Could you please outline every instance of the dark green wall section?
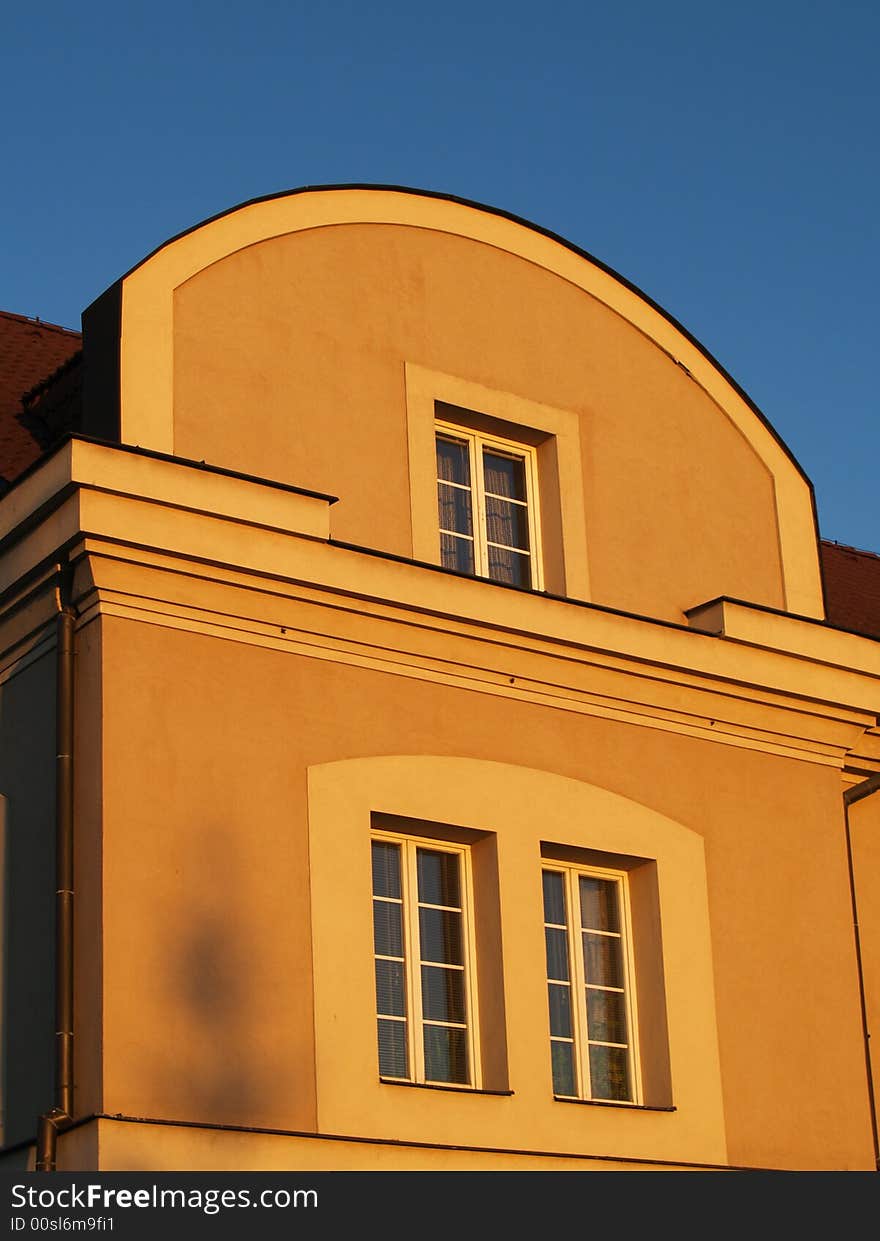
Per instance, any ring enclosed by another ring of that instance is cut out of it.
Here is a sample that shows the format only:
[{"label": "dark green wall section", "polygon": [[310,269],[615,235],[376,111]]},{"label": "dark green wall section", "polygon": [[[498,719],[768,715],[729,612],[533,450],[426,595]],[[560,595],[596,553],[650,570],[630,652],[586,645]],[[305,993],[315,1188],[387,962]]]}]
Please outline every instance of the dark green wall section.
[{"label": "dark green wall section", "polygon": [[0,793],[2,880],[2,976],[0,980],[0,1075],[4,1147],[34,1136],[38,1115],[53,1105],[54,1044],[55,792],[55,674],[54,651],[0,685]]}]

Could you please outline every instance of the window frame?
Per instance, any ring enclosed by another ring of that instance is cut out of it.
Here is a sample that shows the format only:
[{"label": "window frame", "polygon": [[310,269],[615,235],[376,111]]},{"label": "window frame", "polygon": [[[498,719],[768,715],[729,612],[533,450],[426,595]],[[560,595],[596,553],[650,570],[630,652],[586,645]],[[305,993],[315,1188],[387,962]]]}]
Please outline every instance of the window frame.
[{"label": "window frame", "polygon": [[[435,465],[435,488],[439,489],[440,483],[470,492],[472,499],[472,512],[474,571],[472,575],[458,570],[463,575],[496,582],[502,581],[489,575],[488,532],[483,456],[483,448],[523,462],[526,497],[525,505],[528,518],[530,584],[523,589],[544,591],[544,580],[537,450],[534,446],[480,431],[442,419],[434,418],[434,450],[436,463],[436,445],[438,437],[444,436],[467,444],[471,484],[469,488],[441,479]],[[460,532],[442,530],[437,515],[437,527],[441,536],[441,564],[442,560],[442,534],[467,539]],[[509,548],[514,554],[522,555],[522,549]],[[496,497],[509,502],[510,497]],[[506,546],[492,542],[492,546]]]},{"label": "window frame", "polygon": [[[481,1090],[482,1080],[478,1050],[480,1045],[476,955],[473,874],[470,846],[431,837],[391,832],[373,828],[370,834],[371,853],[373,842],[393,843],[401,848],[401,913],[404,954],[404,999],[408,1072],[406,1077],[389,1076],[380,1072],[380,1082],[419,1085],[456,1090]],[[457,1023],[426,1019],[423,1012],[421,970],[423,964],[420,953],[419,902],[417,861],[419,849],[453,855],[458,857],[461,906],[466,1045],[469,1074],[468,1082],[444,1081],[428,1077],[425,1068],[424,1029],[428,1025],[461,1028]],[[387,1014],[379,1014],[379,1001],[376,993],[376,1033],[378,1039],[378,1021],[389,1019]],[[373,943],[373,962],[384,957],[377,953],[374,934]],[[378,899],[373,891],[370,903]]]},{"label": "window frame", "polygon": [[[643,1096],[639,1050],[636,975],[633,947],[634,943],[628,873],[623,870],[564,862],[551,857],[541,857],[542,898],[542,924],[546,935],[547,928],[560,925],[547,922],[543,896],[543,877],[545,873],[560,874],[563,879],[567,924],[565,928],[569,967],[570,1006],[572,1035],[570,1040],[550,1034],[551,1058],[551,1081],[554,1098],[561,1101],[576,1101],[628,1107],[643,1106]],[[594,1094],[592,1088],[589,1051],[591,1046],[623,1046],[606,1040],[590,1039],[586,994],[587,988],[582,941],[581,908],[579,880],[582,876],[615,882],[617,886],[623,984],[622,988],[597,988],[623,992],[626,1017],[628,1067],[631,1099],[608,1098]],[[558,1094],[552,1079],[552,1044],[557,1041],[572,1043],[576,1094]],[[545,964],[545,984],[547,988],[548,1018],[549,1023],[549,986],[561,982],[549,978],[549,965]]]}]

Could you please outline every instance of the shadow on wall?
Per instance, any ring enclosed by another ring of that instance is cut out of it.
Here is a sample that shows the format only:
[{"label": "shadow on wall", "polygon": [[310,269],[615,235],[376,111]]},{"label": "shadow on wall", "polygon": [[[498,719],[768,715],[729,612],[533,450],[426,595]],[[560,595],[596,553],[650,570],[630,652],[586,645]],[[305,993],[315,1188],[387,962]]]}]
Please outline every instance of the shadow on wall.
[{"label": "shadow on wall", "polygon": [[171,1119],[192,1119],[221,1124],[271,1124],[279,1109],[279,1091],[272,1047],[278,1028],[271,998],[283,982],[264,978],[265,951],[261,950],[261,926],[265,925],[267,875],[254,873],[254,854],[242,856],[233,830],[202,824],[184,828],[186,859],[156,859],[163,869],[151,891],[142,892],[140,906],[151,932],[153,944],[141,942],[142,959],[154,975],[139,978],[145,1005],[140,1059],[143,1071],[143,1087],[136,1087],[142,1105],[150,1115]]},{"label": "shadow on wall", "polygon": [[8,1146],[34,1137],[38,1115],[53,1105],[54,1082],[55,769],[54,754],[55,671],[51,652],[0,685],[0,831],[2,971],[0,1002],[0,1062],[2,1066],[0,1110],[0,1144]]}]

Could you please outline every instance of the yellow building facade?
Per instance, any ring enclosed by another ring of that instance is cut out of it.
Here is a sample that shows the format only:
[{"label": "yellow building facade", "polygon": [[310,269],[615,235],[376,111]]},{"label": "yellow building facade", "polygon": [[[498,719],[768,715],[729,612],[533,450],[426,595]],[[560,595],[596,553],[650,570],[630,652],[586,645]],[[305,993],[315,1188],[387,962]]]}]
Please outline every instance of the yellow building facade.
[{"label": "yellow building facade", "polygon": [[880,642],[826,624],[812,489],[794,459],[747,397],[691,336],[624,280],[561,240],[503,214],[440,196],[365,187],[301,191],[242,206],[166,243],[84,313],[84,425],[0,499],[3,796],[7,882],[3,1136],[7,1162],[72,1169],[867,1169],[876,1167],[875,1072],[867,1036],[880,1004]]}]

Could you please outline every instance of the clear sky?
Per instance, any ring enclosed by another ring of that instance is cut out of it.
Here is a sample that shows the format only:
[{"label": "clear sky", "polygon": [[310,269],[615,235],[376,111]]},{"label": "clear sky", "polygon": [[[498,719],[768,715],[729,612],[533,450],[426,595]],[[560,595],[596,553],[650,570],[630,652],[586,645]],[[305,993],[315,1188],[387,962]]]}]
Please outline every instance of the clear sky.
[{"label": "clear sky", "polygon": [[4,104],[0,156],[0,308],[79,328],[79,314],[105,287],[167,238],[242,201],[302,185],[353,182],[401,184],[470,198],[520,215],[567,238],[616,269],[672,314],[715,355],[764,412],[814,482],[822,534],[880,552],[880,411],[877,384],[880,4],[875,0],[738,0],[737,4],[690,0],[524,4],[521,0],[321,2],[294,0],[114,0],[4,5],[0,36]]}]

